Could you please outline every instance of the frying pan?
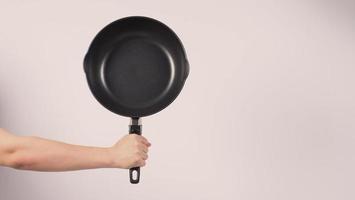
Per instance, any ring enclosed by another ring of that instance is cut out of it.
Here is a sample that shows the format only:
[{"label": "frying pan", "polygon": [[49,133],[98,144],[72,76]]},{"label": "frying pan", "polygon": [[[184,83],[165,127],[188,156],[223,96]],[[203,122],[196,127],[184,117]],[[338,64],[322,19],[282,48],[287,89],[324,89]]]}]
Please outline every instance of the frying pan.
[{"label": "frying pan", "polygon": [[[141,116],[143,117],[157,113],[172,103],[181,91],[188,76],[189,72],[189,65],[183,45],[176,34],[167,26],[161,22],[151,18],[139,16],[133,16],[120,19],[111,23],[102,29],[96,36],[92,42],[84,59],[84,68],[88,84],[92,93],[99,103],[112,112],[122,116],[131,117],[131,122],[129,128],[129,134],[142,134]],[[130,168],[130,182],[134,184],[138,183],[140,179],[140,167]]]}]

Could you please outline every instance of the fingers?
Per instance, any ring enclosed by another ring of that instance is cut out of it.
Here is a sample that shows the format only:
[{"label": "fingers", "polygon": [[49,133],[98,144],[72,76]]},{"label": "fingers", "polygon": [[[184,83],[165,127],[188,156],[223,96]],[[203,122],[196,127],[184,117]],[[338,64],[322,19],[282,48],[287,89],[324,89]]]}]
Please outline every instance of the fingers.
[{"label": "fingers", "polygon": [[149,151],[147,146],[143,144],[138,144],[138,146],[137,146],[139,151],[146,153],[148,153],[148,151]]},{"label": "fingers", "polygon": [[145,153],[141,153],[141,157],[143,160],[147,160],[148,159],[148,155]]},{"label": "fingers", "polygon": [[132,137],[134,137],[136,141],[137,141],[149,147],[151,146],[151,143],[144,137],[140,135],[134,134],[132,134]]},{"label": "fingers", "polygon": [[148,155],[144,153],[139,153],[136,158],[136,159],[134,167],[142,167],[146,165],[146,160],[148,159]]},{"label": "fingers", "polygon": [[140,135],[139,137],[139,141],[148,146],[148,147],[151,146],[150,142],[144,137]]},{"label": "fingers", "polygon": [[135,155],[137,155],[136,158],[137,162],[139,160],[147,160],[148,158],[148,154],[144,152],[139,152]]},{"label": "fingers", "polygon": [[133,140],[134,143],[133,144],[135,148],[135,153],[136,151],[134,158],[134,162],[133,162],[135,167],[142,167],[146,165],[146,161],[148,158],[148,154],[147,154],[151,145],[146,138],[140,135],[132,134],[130,136]]},{"label": "fingers", "polygon": [[144,160],[140,160],[137,164],[136,168],[137,167],[144,167],[146,165],[146,161]]}]

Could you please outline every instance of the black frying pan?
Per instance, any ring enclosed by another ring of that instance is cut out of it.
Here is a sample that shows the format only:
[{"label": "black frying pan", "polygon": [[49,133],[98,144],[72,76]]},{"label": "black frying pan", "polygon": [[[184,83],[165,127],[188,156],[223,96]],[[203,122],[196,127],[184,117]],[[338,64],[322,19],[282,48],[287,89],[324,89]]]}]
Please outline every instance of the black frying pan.
[{"label": "black frying pan", "polygon": [[[141,127],[140,118],[146,116],[159,112],[173,102],[180,92],[189,73],[189,66],[183,46],[176,34],[168,27],[157,20],[145,17],[138,17],[136,16],[120,19],[110,24],[100,31],[93,40],[85,57],[84,62],[84,67],[91,92],[100,103],[109,110],[117,114],[124,116],[131,117],[131,122],[129,130],[129,134],[141,134]],[[138,183],[140,176],[140,169],[138,167],[130,169],[130,179],[131,183]]]}]

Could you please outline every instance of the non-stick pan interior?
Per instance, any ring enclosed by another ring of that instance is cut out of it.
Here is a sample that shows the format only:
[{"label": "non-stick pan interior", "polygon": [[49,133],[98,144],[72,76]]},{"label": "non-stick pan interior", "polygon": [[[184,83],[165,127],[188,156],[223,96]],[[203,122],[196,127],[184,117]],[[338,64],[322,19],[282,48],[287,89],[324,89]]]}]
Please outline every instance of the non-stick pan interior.
[{"label": "non-stick pan interior", "polygon": [[116,100],[118,102],[124,107],[138,109],[153,105],[159,102],[160,100],[170,88],[170,83],[174,77],[174,63],[170,61],[171,54],[162,47],[162,46],[144,38],[136,37],[129,38],[125,38],[117,42],[105,61],[103,66],[104,78],[108,90]]},{"label": "non-stick pan interior", "polygon": [[181,91],[188,72],[188,65],[183,47],[180,41],[175,34],[167,26],[153,19],[142,17],[133,17],[116,21],[105,28],[98,34],[92,43],[85,60],[85,66],[90,88],[98,101],[108,109],[118,114],[133,117],[139,117],[149,115],[159,111],[171,103]]}]

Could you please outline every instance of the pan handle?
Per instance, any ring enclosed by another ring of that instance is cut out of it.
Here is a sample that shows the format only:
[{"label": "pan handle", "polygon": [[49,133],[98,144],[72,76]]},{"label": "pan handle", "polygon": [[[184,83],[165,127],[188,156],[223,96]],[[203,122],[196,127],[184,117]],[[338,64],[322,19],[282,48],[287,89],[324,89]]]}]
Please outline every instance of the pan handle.
[{"label": "pan handle", "polygon": [[185,81],[189,75],[190,71],[190,66],[188,60],[187,59],[185,61],[186,65],[184,79]]},{"label": "pan handle", "polygon": [[[129,126],[129,134],[136,134],[140,135],[142,134],[142,130],[141,119],[138,117],[132,117],[131,120],[131,122]],[[132,184],[136,184],[139,183],[140,179],[140,167],[134,167],[130,169],[129,170],[130,181]]]}]

